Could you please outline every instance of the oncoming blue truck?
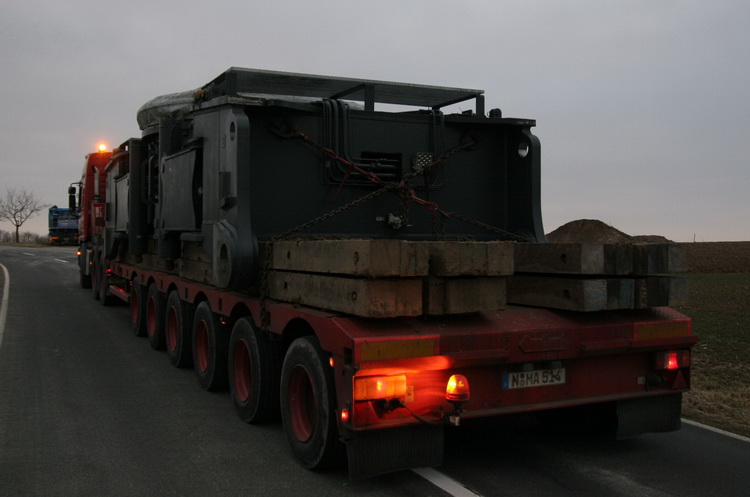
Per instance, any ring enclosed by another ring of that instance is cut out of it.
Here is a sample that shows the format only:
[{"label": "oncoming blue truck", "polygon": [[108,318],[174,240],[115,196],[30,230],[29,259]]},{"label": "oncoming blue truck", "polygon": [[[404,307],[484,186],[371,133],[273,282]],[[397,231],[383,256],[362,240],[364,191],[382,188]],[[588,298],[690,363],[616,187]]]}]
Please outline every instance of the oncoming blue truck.
[{"label": "oncoming blue truck", "polygon": [[49,233],[49,243],[52,245],[73,245],[77,244],[78,238],[78,212],[69,208],[60,208],[54,205],[49,209],[48,219]]}]

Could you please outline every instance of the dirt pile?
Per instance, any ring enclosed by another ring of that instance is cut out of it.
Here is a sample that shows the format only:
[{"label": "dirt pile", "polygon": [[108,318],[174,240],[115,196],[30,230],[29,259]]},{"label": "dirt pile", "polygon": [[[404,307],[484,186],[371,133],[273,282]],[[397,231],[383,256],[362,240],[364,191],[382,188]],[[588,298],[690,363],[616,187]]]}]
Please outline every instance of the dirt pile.
[{"label": "dirt pile", "polygon": [[[750,242],[694,242],[692,243],[678,243],[683,249],[688,261],[689,273],[750,273]],[[647,235],[631,236],[599,220],[582,219],[569,222],[561,226],[547,235],[548,240],[553,243],[675,243],[665,237],[658,235]]]},{"label": "dirt pile", "polygon": [[582,219],[569,222],[561,226],[547,235],[549,241],[555,243],[632,243],[634,238],[598,220]]}]

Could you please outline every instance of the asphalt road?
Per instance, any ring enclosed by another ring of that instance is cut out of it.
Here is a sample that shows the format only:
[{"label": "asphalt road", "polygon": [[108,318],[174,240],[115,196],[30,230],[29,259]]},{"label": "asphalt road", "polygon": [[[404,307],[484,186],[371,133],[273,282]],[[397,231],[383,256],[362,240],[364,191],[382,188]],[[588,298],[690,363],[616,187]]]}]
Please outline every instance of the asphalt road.
[{"label": "asphalt road", "polygon": [[165,353],[152,351],[146,340],[131,336],[126,306],[103,307],[78,285],[74,248],[22,248],[4,246],[0,248],[0,263],[9,270],[9,292],[3,295],[7,314],[4,329],[0,312],[0,496],[189,496],[238,495],[487,496],[620,496],[721,496],[750,495],[750,442],[687,425],[678,433],[643,436],[633,440],[615,442],[596,437],[550,431],[527,419],[485,420],[472,422],[448,433],[445,465],[416,473],[411,471],[351,482],[344,471],[310,472],[300,467],[290,456],[280,423],[253,427],[238,420],[227,393],[207,393],[199,388],[192,371],[172,368]]}]

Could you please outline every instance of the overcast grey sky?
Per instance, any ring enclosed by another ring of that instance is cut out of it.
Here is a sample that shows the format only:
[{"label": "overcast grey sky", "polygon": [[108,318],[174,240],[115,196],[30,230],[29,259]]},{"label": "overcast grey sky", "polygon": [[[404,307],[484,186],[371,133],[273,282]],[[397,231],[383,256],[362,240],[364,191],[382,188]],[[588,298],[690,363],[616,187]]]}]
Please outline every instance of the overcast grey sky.
[{"label": "overcast grey sky", "polygon": [[[85,157],[101,139],[114,146],[139,133],[135,111],[153,96],[200,87],[231,66],[484,89],[488,109],[499,107],[505,116],[537,119],[535,133],[542,142],[542,194],[545,231],[549,232],[571,219],[597,218],[629,234],[660,234],[676,241],[750,240],[750,116],[750,2],[725,0],[701,1],[622,0],[560,1],[443,0],[315,1],[190,0],[3,1],[0,7],[0,195],[9,187],[31,190],[45,203],[65,205],[67,185],[79,179]],[[46,234],[46,212],[27,222],[21,229]],[[0,229],[11,230],[13,225],[3,222]]]}]

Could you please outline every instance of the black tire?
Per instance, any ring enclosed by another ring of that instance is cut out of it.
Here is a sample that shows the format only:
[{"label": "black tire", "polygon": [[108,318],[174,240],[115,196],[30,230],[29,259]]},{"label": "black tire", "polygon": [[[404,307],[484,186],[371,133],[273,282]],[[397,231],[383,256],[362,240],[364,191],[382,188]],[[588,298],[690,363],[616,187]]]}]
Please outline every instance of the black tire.
[{"label": "black tire", "polygon": [[150,345],[155,350],[163,350],[165,347],[165,329],[164,325],[165,311],[165,297],[159,292],[155,283],[151,283],[148,288],[146,299],[145,321],[146,331]]},{"label": "black tire", "polygon": [[211,391],[226,389],[228,376],[227,372],[228,364],[228,334],[225,326],[220,323],[216,315],[212,312],[208,303],[203,301],[196,308],[192,327],[193,359],[194,369],[199,383],[204,390]]},{"label": "black tire", "polygon": [[91,275],[86,275],[82,273],[84,272],[79,272],[80,278],[80,284],[81,288],[86,289],[90,289],[92,286]]},{"label": "black tire", "polygon": [[100,258],[98,265],[98,271],[99,301],[102,306],[113,306],[116,302],[116,297],[109,293],[109,289],[110,283],[106,268],[105,268],[102,260]]},{"label": "black tire", "polygon": [[164,314],[165,332],[165,339],[166,349],[171,363],[176,367],[187,367],[192,366],[192,346],[191,333],[192,313],[189,305],[181,300],[177,291],[175,290],[169,293]]},{"label": "black tire", "polygon": [[131,327],[133,334],[137,337],[142,337],[146,335],[146,329],[145,325],[146,321],[146,309],[145,288],[141,283],[138,277],[135,277],[131,282],[129,303],[130,307]]},{"label": "black tire", "polygon": [[343,462],[345,447],[338,437],[335,403],[335,390],[331,368],[328,367],[326,355],[321,348],[316,337],[309,336],[296,339],[287,350],[282,370],[280,395],[281,413],[284,429],[293,454],[302,465],[309,469],[321,469],[338,466]]},{"label": "black tire", "polygon": [[85,268],[83,262],[85,250],[81,247],[79,251],[81,255],[78,255],[79,277],[80,284],[81,288],[86,289],[90,289],[92,286],[92,281],[91,274],[85,274],[85,270],[90,268]]},{"label": "black tire", "polygon": [[92,291],[92,295],[95,300],[100,300],[99,282],[98,275],[99,270],[98,265],[95,259],[92,259],[91,264],[91,273],[92,285],[91,287]]},{"label": "black tire", "polygon": [[229,346],[228,367],[230,394],[238,416],[248,423],[259,423],[278,420],[280,416],[279,391],[283,349],[280,341],[271,340],[267,335],[253,326],[251,318],[245,317],[238,320],[232,330]]}]

